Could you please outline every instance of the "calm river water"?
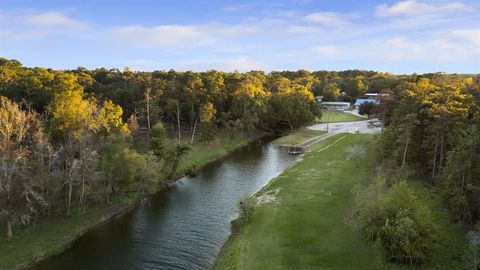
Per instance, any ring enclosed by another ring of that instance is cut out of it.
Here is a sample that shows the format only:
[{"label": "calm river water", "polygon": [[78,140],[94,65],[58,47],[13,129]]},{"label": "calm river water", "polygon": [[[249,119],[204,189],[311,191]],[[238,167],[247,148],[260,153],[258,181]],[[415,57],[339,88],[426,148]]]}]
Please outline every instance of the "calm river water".
[{"label": "calm river water", "polygon": [[86,234],[82,237],[66,252],[48,259],[31,269],[36,270],[72,270],[79,269],[83,270],[156,269],[207,269],[213,264],[218,253],[230,234],[230,221],[237,216],[237,203],[246,194],[253,194],[294,161],[294,157],[289,156],[286,149],[269,144],[271,139],[261,139],[232,153],[228,156],[201,169],[196,177],[187,177],[179,181],[174,189],[159,193],[141,204],[128,214]]}]

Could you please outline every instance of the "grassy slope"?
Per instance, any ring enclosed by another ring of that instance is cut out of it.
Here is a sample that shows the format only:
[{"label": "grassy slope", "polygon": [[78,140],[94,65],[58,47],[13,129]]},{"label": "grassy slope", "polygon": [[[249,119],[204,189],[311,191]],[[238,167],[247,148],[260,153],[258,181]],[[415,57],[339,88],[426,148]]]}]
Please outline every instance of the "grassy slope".
[{"label": "grassy slope", "polygon": [[322,111],[322,118],[318,121],[316,122],[321,123],[326,123],[327,121],[331,123],[338,122],[347,122],[365,120],[367,119],[348,113],[341,112],[335,111]]},{"label": "grassy slope", "polygon": [[[352,203],[351,188],[358,183],[365,183],[372,174],[375,161],[373,153],[374,142],[369,135],[348,135],[327,149],[323,148],[345,135],[337,135],[313,145],[303,160],[270,182],[268,186],[261,190],[258,196],[280,188],[276,203],[259,205],[249,222],[245,226],[243,230],[233,235],[224,247],[213,269],[376,269],[401,268],[390,265],[382,265],[372,243],[362,238],[347,227],[344,222],[345,213]],[[441,210],[439,201],[430,190],[417,182],[411,183],[418,194],[430,207],[438,223],[440,230],[432,261],[422,268],[427,269],[459,269],[458,263],[453,259],[458,257],[465,241],[462,232],[448,222],[448,217]],[[368,154],[361,162],[359,168],[355,168],[354,162],[345,159],[344,150],[350,145],[359,143],[366,145]]]},{"label": "grassy slope", "polygon": [[323,131],[306,129],[302,129],[297,131],[296,131],[280,138],[279,138],[272,142],[279,145],[288,146],[293,146],[299,143],[301,143],[311,138],[319,136],[327,132]]},{"label": "grassy slope", "polygon": [[[31,226],[15,232],[17,234],[10,241],[0,238],[0,270],[13,269],[20,268],[25,265],[42,259],[60,252],[67,248],[73,241],[89,229],[101,223],[104,218],[106,219],[114,212],[123,212],[134,204],[138,195],[137,193],[117,199],[116,204],[109,206],[100,206],[89,209],[85,214],[68,217],[59,217],[42,221],[34,228]],[[225,134],[221,135],[213,142],[206,144],[195,144],[189,153],[181,162],[179,166],[179,172],[184,173],[194,166],[198,168],[216,159],[220,158],[236,148],[243,146],[249,143],[250,139],[240,136],[232,136]]]},{"label": "grassy slope", "polygon": [[[348,135],[340,134],[313,145],[302,161],[276,178],[258,194],[262,194],[280,188],[276,203],[259,205],[250,221],[242,231],[229,240],[214,268],[215,269],[360,269],[378,269],[373,263],[375,259],[371,243],[365,241],[344,225],[343,219],[346,211],[351,204],[351,189],[354,184],[366,180],[374,163],[372,153],[373,143],[370,137],[359,135]],[[361,143],[367,145],[369,157],[361,161],[360,168],[355,168],[354,162],[345,159],[345,148],[354,143]],[[323,148],[333,143],[332,147],[322,150]],[[339,142],[333,142],[346,135]]]},{"label": "grassy slope", "polygon": [[193,167],[198,168],[203,166],[210,162],[220,158],[226,155],[233,150],[246,145],[252,140],[244,136],[236,135],[226,133],[221,136],[217,136],[213,142],[206,143],[202,144],[195,144],[185,157],[183,159],[178,168],[178,174],[184,174]]}]

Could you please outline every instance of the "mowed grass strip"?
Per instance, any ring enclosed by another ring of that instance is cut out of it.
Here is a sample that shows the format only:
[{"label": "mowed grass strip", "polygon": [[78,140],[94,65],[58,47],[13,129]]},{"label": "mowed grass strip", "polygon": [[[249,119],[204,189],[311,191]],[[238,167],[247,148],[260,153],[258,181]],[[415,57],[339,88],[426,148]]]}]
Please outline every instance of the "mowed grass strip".
[{"label": "mowed grass strip", "polygon": [[354,115],[350,113],[341,112],[337,111],[329,111],[323,110],[321,119],[317,120],[317,123],[324,123],[331,122],[329,123],[342,122],[349,122],[365,120],[368,118],[363,118],[356,115]]},{"label": "mowed grass strip", "polygon": [[325,131],[316,130],[312,130],[304,128],[277,139],[272,143],[285,146],[294,146],[300,143],[307,141],[308,139],[316,137],[326,133]]},{"label": "mowed grass strip", "polygon": [[[257,195],[277,193],[275,202],[258,205],[249,221],[241,231],[233,235],[223,249],[213,269],[379,269],[372,242],[363,239],[345,225],[344,219],[348,210],[352,203],[352,188],[355,184],[367,181],[373,172],[375,164],[373,137],[368,135],[340,134],[324,140],[310,147],[305,155],[304,159],[271,181],[269,185],[262,189]],[[355,144],[364,145],[368,154],[360,161],[357,169],[355,162],[347,158],[345,152],[348,147]]]}]

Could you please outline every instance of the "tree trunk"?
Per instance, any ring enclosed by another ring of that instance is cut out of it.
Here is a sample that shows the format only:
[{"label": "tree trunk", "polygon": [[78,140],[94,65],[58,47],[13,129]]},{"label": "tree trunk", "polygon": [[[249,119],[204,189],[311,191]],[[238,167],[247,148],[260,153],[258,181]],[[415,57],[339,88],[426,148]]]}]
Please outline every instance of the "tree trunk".
[{"label": "tree trunk", "polygon": [[179,158],[179,146],[177,146],[177,153],[175,154],[174,163],[172,164],[172,168],[167,178],[169,179],[167,180],[171,180],[174,176],[176,172],[178,166]]},{"label": "tree trunk", "polygon": [[381,129],[382,134],[384,130],[385,116],[385,106],[383,106],[384,107],[383,109],[382,118]]},{"label": "tree trunk", "polygon": [[194,138],[195,134],[198,121],[198,118],[196,118],[195,121],[193,128],[191,139],[191,142],[189,143],[193,144],[194,140]]},{"label": "tree trunk", "polygon": [[194,127],[194,120],[192,119],[196,119],[193,105],[192,103],[190,114],[189,117],[190,125],[189,123],[190,128],[190,132],[192,132]]},{"label": "tree trunk", "polygon": [[177,121],[178,137],[178,143],[182,142],[181,141],[181,134],[180,117],[180,109],[178,103],[176,104],[177,112]]},{"label": "tree trunk", "polygon": [[438,141],[438,137],[436,133],[435,135],[435,140],[434,155],[433,159],[432,174],[432,182],[433,186],[435,184],[436,170],[436,161],[437,157]]},{"label": "tree trunk", "polygon": [[80,199],[80,208],[82,209],[84,208],[85,192],[85,176],[83,173],[82,178],[82,187]]},{"label": "tree trunk", "polygon": [[441,137],[440,142],[440,158],[438,164],[439,171],[442,168],[444,159],[444,153],[445,135],[445,120],[442,116],[441,132],[440,137]]},{"label": "tree trunk", "polygon": [[147,145],[150,146],[150,135],[151,131],[150,114],[150,110],[149,106],[150,102],[150,88],[147,88],[147,89],[145,93],[145,97],[147,116]]},{"label": "tree trunk", "polygon": [[68,188],[67,205],[67,215],[70,215],[71,202],[72,190],[72,184],[70,181],[68,184]]},{"label": "tree trunk", "polygon": [[403,156],[401,168],[403,169],[406,162],[407,153],[409,144],[409,137],[407,137],[406,143]]},{"label": "tree trunk", "polygon": [[7,238],[9,239],[13,236],[12,227],[11,221],[9,216],[7,216],[6,224],[7,234]]},{"label": "tree trunk", "polygon": [[147,123],[148,133],[150,134],[151,129],[150,118],[150,110],[149,106],[150,102],[150,91],[148,88],[145,96],[146,100],[147,119]]}]

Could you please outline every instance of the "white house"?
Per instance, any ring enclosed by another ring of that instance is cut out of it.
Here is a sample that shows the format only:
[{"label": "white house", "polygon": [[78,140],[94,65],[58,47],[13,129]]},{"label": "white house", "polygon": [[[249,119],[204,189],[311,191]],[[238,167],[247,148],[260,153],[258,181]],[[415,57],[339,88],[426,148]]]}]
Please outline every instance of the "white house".
[{"label": "white house", "polygon": [[323,102],[321,103],[323,109],[334,110],[344,111],[349,109],[351,104],[348,102]]}]

